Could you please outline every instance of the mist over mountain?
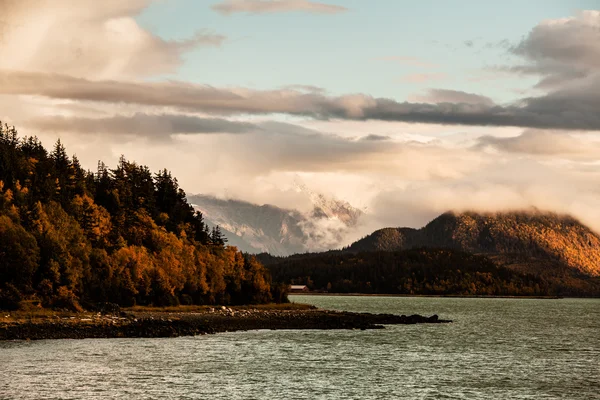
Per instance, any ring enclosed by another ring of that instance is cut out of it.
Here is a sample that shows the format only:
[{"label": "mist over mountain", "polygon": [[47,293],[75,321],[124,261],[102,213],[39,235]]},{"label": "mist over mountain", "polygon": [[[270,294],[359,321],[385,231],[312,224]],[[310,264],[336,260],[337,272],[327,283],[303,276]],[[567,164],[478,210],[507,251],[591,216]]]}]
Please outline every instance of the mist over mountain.
[{"label": "mist over mountain", "polygon": [[347,236],[356,228],[363,213],[346,202],[330,198],[313,192],[304,187],[300,189],[309,197],[313,207],[309,212],[281,208],[268,204],[260,205],[239,200],[225,199],[200,194],[187,196],[190,203],[203,214],[206,222],[209,226],[219,225],[231,244],[243,251],[253,253],[267,252],[273,255],[282,256],[309,251],[321,251],[342,246],[345,242]]}]

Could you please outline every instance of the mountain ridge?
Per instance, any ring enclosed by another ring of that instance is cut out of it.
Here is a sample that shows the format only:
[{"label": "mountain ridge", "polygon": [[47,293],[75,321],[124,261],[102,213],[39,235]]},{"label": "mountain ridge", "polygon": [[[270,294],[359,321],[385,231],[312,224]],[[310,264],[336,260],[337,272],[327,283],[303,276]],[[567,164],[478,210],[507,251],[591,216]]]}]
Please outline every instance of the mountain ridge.
[{"label": "mountain ridge", "polygon": [[[520,210],[516,211],[488,213],[464,212],[460,213],[448,212],[439,216],[420,229],[404,228],[382,228],[344,248],[347,252],[372,251],[396,251],[420,247],[431,248],[448,248],[478,254],[485,254],[510,267],[537,273],[544,272],[542,263],[567,267],[587,276],[600,276],[600,236],[572,216],[536,210]],[[529,259],[531,268],[521,265]]]}]

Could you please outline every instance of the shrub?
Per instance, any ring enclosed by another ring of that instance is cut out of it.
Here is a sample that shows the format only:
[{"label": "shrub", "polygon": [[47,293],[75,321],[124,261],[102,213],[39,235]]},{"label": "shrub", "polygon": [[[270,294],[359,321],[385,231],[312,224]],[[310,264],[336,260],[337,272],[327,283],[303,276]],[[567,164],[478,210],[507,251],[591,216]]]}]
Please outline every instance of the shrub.
[{"label": "shrub", "polygon": [[0,288],[0,309],[5,310],[18,310],[19,306],[22,299],[22,295],[16,287],[9,283],[8,283],[2,288]]},{"label": "shrub", "polygon": [[179,299],[181,305],[191,305],[194,303],[192,298],[190,295],[186,294],[182,294]]},{"label": "shrub", "polygon": [[52,298],[51,303],[52,308],[63,309],[70,310],[68,311],[82,312],[83,309],[79,303],[77,296],[70,290],[65,286],[60,286],[56,292],[55,296]]}]

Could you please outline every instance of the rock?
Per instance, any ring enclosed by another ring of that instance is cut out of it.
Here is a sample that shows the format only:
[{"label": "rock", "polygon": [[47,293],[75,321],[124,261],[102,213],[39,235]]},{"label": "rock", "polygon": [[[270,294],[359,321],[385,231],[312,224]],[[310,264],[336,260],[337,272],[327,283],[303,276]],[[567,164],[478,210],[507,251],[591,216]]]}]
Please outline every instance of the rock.
[{"label": "rock", "polygon": [[171,318],[171,314],[156,312],[148,312],[132,313],[129,319],[108,316],[100,319],[82,321],[68,319],[55,322],[47,321],[17,321],[16,323],[0,322],[0,340],[32,339],[85,338],[136,337],[164,337],[185,336],[230,331],[242,331],[260,329],[380,329],[389,324],[441,323],[452,321],[441,320],[436,314],[430,317],[414,315],[408,317],[389,314],[374,314],[313,310],[283,311],[266,311],[254,310],[250,312],[236,311],[224,307],[232,312],[212,313],[178,313],[176,318]]}]

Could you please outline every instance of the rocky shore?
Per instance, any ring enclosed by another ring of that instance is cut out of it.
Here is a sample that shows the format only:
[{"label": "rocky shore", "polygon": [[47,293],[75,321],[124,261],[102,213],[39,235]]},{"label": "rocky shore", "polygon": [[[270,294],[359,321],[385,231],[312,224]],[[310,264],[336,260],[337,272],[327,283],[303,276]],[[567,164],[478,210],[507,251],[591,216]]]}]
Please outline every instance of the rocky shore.
[{"label": "rocky shore", "polygon": [[382,329],[384,325],[430,323],[446,323],[451,321],[438,319],[437,315],[429,317],[414,315],[407,316],[403,315],[354,313],[313,309],[297,310],[271,310],[244,308],[237,309],[224,307],[208,309],[198,312],[128,311],[109,314],[95,313],[82,313],[69,316],[48,316],[44,318],[17,318],[9,319],[10,315],[0,319],[0,340],[80,339],[86,338],[155,337],[169,337],[186,336],[238,331],[268,329]]}]

